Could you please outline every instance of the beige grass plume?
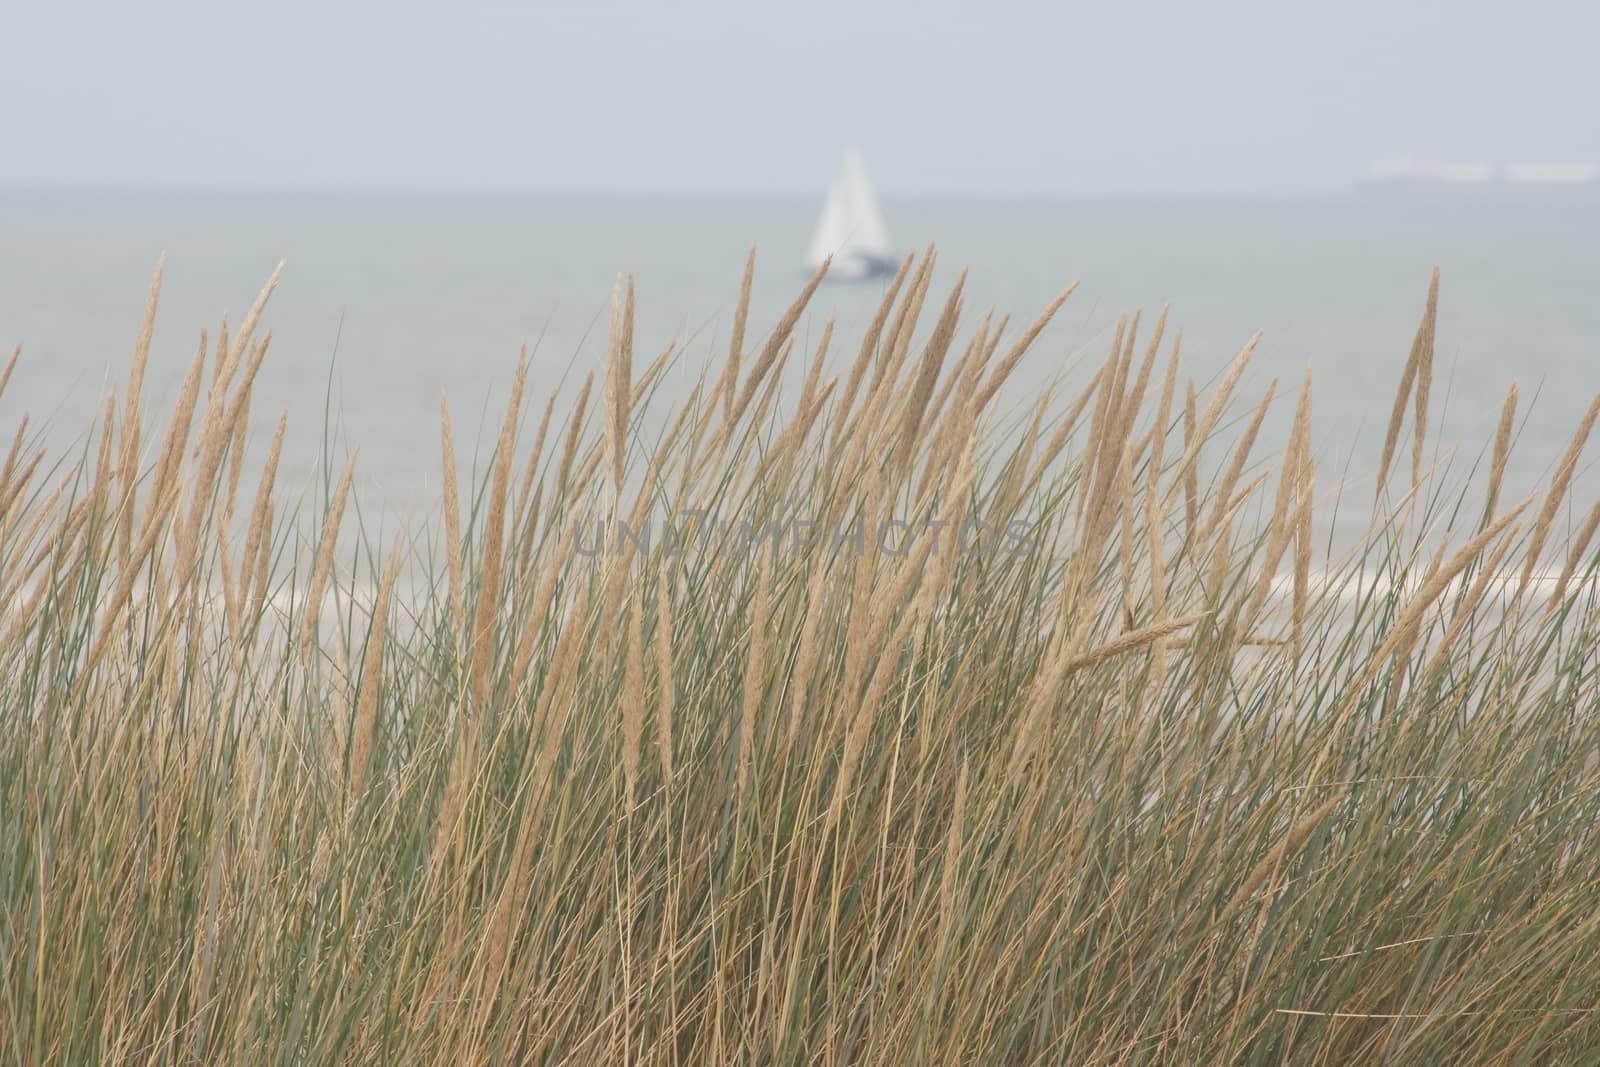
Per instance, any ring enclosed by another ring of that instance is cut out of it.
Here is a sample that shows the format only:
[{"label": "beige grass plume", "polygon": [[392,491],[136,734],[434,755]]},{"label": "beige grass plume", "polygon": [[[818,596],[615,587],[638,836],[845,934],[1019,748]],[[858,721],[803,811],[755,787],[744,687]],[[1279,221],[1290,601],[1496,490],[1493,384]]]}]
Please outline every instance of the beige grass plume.
[{"label": "beige grass plume", "polygon": [[675,700],[675,686],[672,601],[667,556],[659,556],[657,592],[657,617],[654,638],[654,654],[657,678],[656,729],[658,754],[665,788],[671,789],[674,773],[673,733]]},{"label": "beige grass plume", "polygon": [[385,647],[388,631],[388,615],[395,584],[405,555],[398,549],[393,552],[382,576],[373,609],[372,621],[362,662],[361,675],[357,689],[349,774],[349,803],[353,806],[358,802],[364,790],[376,729]]},{"label": "beige grass plume", "polygon": [[440,401],[440,417],[443,496],[443,524],[448,573],[450,602],[455,629],[459,636],[465,624],[464,576],[462,552],[459,496],[456,458],[451,418],[446,394],[441,390]]},{"label": "beige grass plume", "polygon": [[355,450],[350,455],[334,493],[323,526],[306,594],[305,609],[300,638],[302,649],[308,652],[316,643],[320,614],[329,576],[331,572],[343,515],[352,483],[359,452]]},{"label": "beige grass plume", "polygon": [[748,254],[730,336],[729,353],[723,376],[719,385],[723,399],[725,421],[731,423],[734,419],[735,396],[738,385],[743,344],[746,329],[756,256],[756,248],[752,246]]},{"label": "beige grass plume", "polygon": [[1485,523],[1493,516],[1497,507],[1504,475],[1508,463],[1518,401],[1519,384],[1513,381],[1506,395],[1494,440],[1484,517]]},{"label": "beige grass plume", "polygon": [[742,798],[748,795],[750,770],[754,762],[754,748],[757,718],[765,683],[767,630],[770,611],[769,603],[772,578],[772,551],[761,550],[748,622],[747,650],[742,692],[738,757],[736,771],[738,794]]},{"label": "beige grass plume", "polygon": [[519,357],[506,412],[496,446],[479,574],[480,580],[472,616],[468,657],[468,692],[474,708],[481,709],[487,703],[495,645],[495,625],[499,615],[506,532],[506,519],[516,434],[528,363],[527,350],[524,346]]},{"label": "beige grass plume", "polygon": [[621,700],[621,754],[625,785],[624,813],[631,814],[635,809],[640,768],[644,712],[644,650],[643,627],[644,605],[642,598],[636,596],[628,609],[628,617],[623,686]]},{"label": "beige grass plume", "polygon": [[1518,591],[1519,598],[1531,580],[1556,513],[1565,497],[1584,447],[1600,414],[1600,394],[1591,401],[1557,467],[1540,511],[1533,527]]},{"label": "beige grass plume", "polygon": [[[1412,399],[1414,385],[1418,386],[1415,408],[1419,419],[1424,419],[1427,399],[1420,379],[1431,376],[1431,363],[1439,271],[1435,268],[1430,282],[1428,304],[1414,340],[1398,386],[1380,460],[1376,492],[1380,498],[1386,486],[1403,424],[1408,401]],[[1414,449],[1414,474],[1420,473],[1420,459],[1425,426],[1418,424]]]},{"label": "beige grass plume", "polygon": [[[980,411],[986,407],[1013,372],[1058,311],[1078,288],[1079,283],[1075,281],[1058,294],[1014,344],[989,377],[979,389],[974,401],[975,407]],[[998,341],[1000,334],[997,330],[994,338]]]},{"label": "beige grass plume", "polygon": [[[130,549],[133,532],[133,504],[137,484],[142,422],[142,393],[154,332],[154,324],[164,272],[164,256],[157,263],[151,282],[144,315],[138,335],[132,367],[129,375],[122,426],[120,468],[122,501],[118,521],[118,539],[121,553],[124,559]],[[5,377],[9,378],[10,370],[8,366]]]},{"label": "beige grass plume", "polygon": [[607,416],[604,438],[609,459],[615,492],[620,493],[624,474],[632,385],[633,329],[635,298],[633,277],[627,278],[626,301],[622,299],[622,278],[618,279],[613,295],[611,338],[606,380]]},{"label": "beige grass plume", "polygon": [[908,255],[887,288],[874,316],[863,336],[863,340],[856,359],[850,369],[833,422],[831,441],[836,448],[841,435],[847,426],[855,425],[849,419],[859,389],[875,354],[886,322],[915,258]]}]

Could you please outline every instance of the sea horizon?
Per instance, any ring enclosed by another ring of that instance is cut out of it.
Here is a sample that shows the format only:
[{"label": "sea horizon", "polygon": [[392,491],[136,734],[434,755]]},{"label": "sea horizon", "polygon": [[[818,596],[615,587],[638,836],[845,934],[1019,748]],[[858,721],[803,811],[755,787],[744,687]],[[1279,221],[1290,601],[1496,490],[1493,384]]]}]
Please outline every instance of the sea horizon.
[{"label": "sea horizon", "polygon": [[[533,397],[560,388],[559,406],[572,404],[585,372],[603,362],[612,286],[632,274],[638,295],[637,342],[645,359],[676,343],[675,389],[723,357],[746,253],[758,252],[749,328],[765,333],[807,279],[803,253],[820,207],[819,195],[512,191],[131,189],[0,189],[0,345],[25,349],[13,390],[0,404],[0,432],[11,435],[24,411],[69,436],[104,403],[105,383],[120,378],[132,351],[152,270],[163,260],[165,276],[147,389],[155,404],[170,401],[202,329],[237,322],[280,260],[286,271],[262,321],[274,346],[258,386],[249,442],[258,454],[282,410],[297,430],[284,460],[288,484],[315,485],[324,471],[322,415],[333,412],[333,452],[362,448],[360,485],[375,508],[396,517],[427,514],[437,505],[437,432],[439,395],[448,394],[467,457],[493,435],[484,419],[527,343]],[[936,293],[965,275],[964,333],[992,308],[1016,332],[1071,281],[1080,285],[1009,386],[1019,401],[1057,377],[1079,383],[1103,357],[1121,315],[1139,312],[1144,337],[1163,306],[1197,377],[1218,373],[1258,329],[1263,339],[1243,387],[1255,394],[1277,377],[1279,398],[1268,420],[1281,429],[1306,366],[1317,377],[1316,444],[1321,460],[1349,471],[1356,483],[1372,472],[1392,391],[1420,317],[1431,268],[1441,268],[1438,372],[1444,401],[1439,440],[1481,440],[1513,378],[1533,404],[1512,478],[1530,481],[1553,463],[1575,418],[1599,387],[1600,317],[1586,283],[1600,272],[1600,201],[1334,196],[1262,198],[1240,196],[997,198],[905,195],[882,191],[883,211],[898,254],[937,245]],[[883,283],[825,284],[801,320],[797,343],[809,353],[830,314],[838,327],[829,365],[837,368],[874,309]]]}]

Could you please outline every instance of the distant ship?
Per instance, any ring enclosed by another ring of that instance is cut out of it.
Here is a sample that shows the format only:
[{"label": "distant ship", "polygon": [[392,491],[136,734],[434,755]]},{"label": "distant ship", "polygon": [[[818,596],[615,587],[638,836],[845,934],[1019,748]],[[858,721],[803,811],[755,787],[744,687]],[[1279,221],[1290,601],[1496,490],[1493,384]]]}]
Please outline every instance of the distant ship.
[{"label": "distant ship", "polygon": [[1502,196],[1527,196],[1574,195],[1588,197],[1600,193],[1600,165],[1589,163],[1515,163],[1422,161],[1398,159],[1373,162],[1359,188],[1370,193],[1468,194]]},{"label": "distant ship", "polygon": [[857,152],[847,152],[830,189],[817,227],[806,255],[806,265],[814,272],[831,256],[830,279],[855,280],[894,275],[898,267],[876,196]]}]

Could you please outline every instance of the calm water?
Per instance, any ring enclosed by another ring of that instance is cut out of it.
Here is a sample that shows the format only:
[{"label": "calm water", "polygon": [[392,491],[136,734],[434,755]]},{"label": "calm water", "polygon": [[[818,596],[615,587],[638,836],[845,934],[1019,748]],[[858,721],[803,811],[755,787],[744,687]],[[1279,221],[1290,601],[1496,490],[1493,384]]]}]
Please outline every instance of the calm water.
[{"label": "calm water", "polygon": [[[603,360],[610,285],[619,270],[638,276],[640,363],[673,338],[685,342],[691,367],[722,354],[746,248],[761,249],[751,324],[770,325],[805,278],[798,264],[819,205],[811,201],[736,199],[616,200],[548,197],[265,194],[214,195],[0,192],[0,344],[25,343],[24,361],[0,408],[0,432],[9,437],[24,410],[52,420],[54,435],[66,442],[126,371],[154,262],[164,252],[168,266],[146,395],[153,404],[171,400],[202,328],[239,320],[279,258],[289,265],[266,318],[274,343],[256,390],[254,432],[259,449],[279,408],[291,414],[285,475],[304,482],[316,467],[329,382],[340,442],[361,447],[365,502],[393,515],[430,508],[437,496],[437,398],[447,389],[465,452],[485,417],[496,418],[521,342],[537,345],[531,385],[535,397]],[[1119,311],[1170,305],[1194,374],[1203,380],[1224,366],[1255,329],[1265,330],[1251,382],[1278,375],[1290,397],[1308,361],[1316,370],[1316,444],[1324,467],[1370,472],[1433,263],[1443,271],[1436,396],[1446,403],[1445,431],[1468,442],[1459,462],[1470,463],[1487,440],[1509,380],[1540,396],[1521,442],[1519,477],[1530,478],[1551,463],[1600,380],[1600,203],[1417,203],[1361,199],[1287,202],[888,201],[884,205],[894,239],[905,248],[938,242],[941,284],[970,267],[968,322],[990,305],[1028,320],[1068,280],[1083,283],[1017,378],[1013,395],[1023,399],[1052,373],[1102,357]],[[801,330],[815,338],[828,312],[837,312],[845,362],[880,289],[843,285],[823,288]]]}]

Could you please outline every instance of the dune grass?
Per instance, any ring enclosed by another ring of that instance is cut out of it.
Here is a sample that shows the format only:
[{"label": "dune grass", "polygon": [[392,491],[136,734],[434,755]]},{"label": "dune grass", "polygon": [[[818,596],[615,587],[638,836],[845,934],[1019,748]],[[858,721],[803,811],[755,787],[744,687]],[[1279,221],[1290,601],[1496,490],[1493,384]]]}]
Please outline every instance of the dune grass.
[{"label": "dune grass", "polygon": [[[1404,365],[1368,535],[1335,559],[1319,541],[1340,486],[1315,481],[1310,376],[1256,399],[1235,396],[1253,343],[1215,384],[1187,381],[1174,329],[1128,317],[1083,392],[1052,387],[1020,411],[1001,408],[1002,388],[1061,302],[1023,331],[930,290],[933,251],[901,268],[864,338],[801,351],[796,334],[816,280],[766,335],[747,321],[748,271],[729,353],[669,406],[660,387],[683,363],[634,355],[632,283],[617,289],[607,363],[574,397],[528,398],[520,364],[488,465],[461,484],[447,405],[443,411],[441,515],[414,539],[379,545],[349,530],[354,455],[309,515],[273,484],[283,421],[262,469],[243,459],[264,303],[197,352],[173,413],[147,426],[140,397],[160,274],[127,384],[78,453],[56,455],[20,428],[0,474],[0,1057],[10,1063],[1541,1063],[1589,1061],[1600,1046],[1600,908],[1595,519],[1560,525],[1594,408],[1546,485],[1526,500],[1500,499],[1518,403],[1510,396],[1485,476],[1457,485],[1433,472],[1427,435],[1436,291]],[[1270,403],[1296,405],[1286,441],[1260,440]]]}]

